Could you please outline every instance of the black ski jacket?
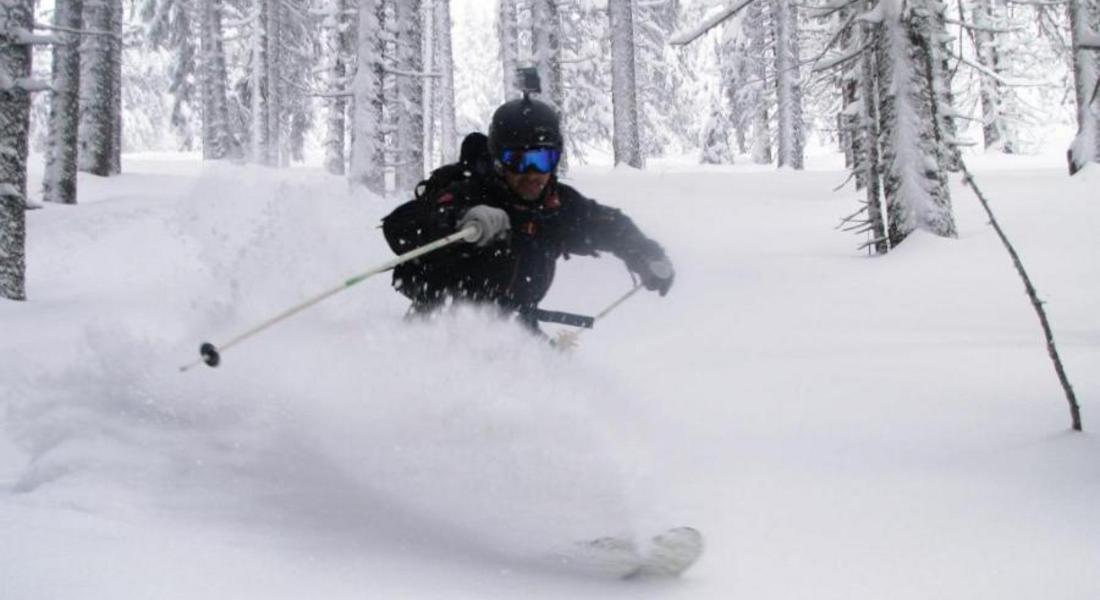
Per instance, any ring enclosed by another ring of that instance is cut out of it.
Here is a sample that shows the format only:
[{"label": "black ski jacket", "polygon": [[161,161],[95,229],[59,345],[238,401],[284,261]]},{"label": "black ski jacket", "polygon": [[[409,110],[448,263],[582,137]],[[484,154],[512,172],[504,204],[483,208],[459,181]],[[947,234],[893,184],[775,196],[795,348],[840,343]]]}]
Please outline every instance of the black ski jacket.
[{"label": "black ski jacket", "polygon": [[597,256],[600,251],[608,251],[624,261],[630,269],[637,272],[646,261],[665,257],[662,248],[642,233],[631,220],[620,211],[588,199],[571,187],[552,180],[540,201],[527,203],[511,192],[499,178],[473,179],[450,185],[432,198],[408,201],[383,219],[383,232],[393,252],[400,254],[455,232],[459,218],[471,207],[483,204],[503,209],[508,213],[511,223],[511,238],[480,247],[465,242],[450,246],[395,268],[393,284],[396,289],[413,300],[418,310],[435,308],[448,296],[478,302],[493,302],[507,310],[531,313],[547,293],[553,280],[557,258],[572,255]]}]

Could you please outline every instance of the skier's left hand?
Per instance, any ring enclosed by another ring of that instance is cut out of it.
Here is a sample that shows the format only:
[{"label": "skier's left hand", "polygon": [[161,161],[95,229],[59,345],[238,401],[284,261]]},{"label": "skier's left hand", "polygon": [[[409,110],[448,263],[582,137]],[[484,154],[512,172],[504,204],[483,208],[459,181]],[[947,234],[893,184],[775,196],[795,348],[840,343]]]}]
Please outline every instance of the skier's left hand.
[{"label": "skier's left hand", "polygon": [[658,292],[661,296],[665,296],[671,287],[675,277],[675,270],[666,256],[654,259],[646,259],[631,267],[633,271],[637,273],[643,285],[646,289]]}]

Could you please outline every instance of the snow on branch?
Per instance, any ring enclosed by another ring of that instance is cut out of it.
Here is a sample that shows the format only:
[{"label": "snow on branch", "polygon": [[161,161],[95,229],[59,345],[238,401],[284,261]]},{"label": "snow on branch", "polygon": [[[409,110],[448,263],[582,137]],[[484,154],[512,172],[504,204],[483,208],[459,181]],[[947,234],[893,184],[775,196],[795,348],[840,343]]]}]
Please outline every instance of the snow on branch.
[{"label": "snow on branch", "polygon": [[4,183],[0,183],[0,197],[12,197],[18,199],[23,199],[23,195],[16,186],[6,182]]},{"label": "snow on branch", "polygon": [[0,77],[0,91],[20,90],[33,93],[36,92],[48,91],[52,89],[50,84],[44,81],[32,78],[18,78],[12,79],[9,77]]},{"label": "snow on branch", "polygon": [[53,36],[49,36],[37,35],[25,29],[16,27],[9,31],[10,37],[14,45],[46,45],[60,43],[59,39]]},{"label": "snow on branch", "polygon": [[674,34],[669,40],[669,44],[675,46],[681,46],[689,44],[701,37],[714,28],[735,15],[755,0],[733,0],[731,3],[714,11],[695,28]]},{"label": "snow on branch", "polygon": [[827,2],[823,5],[819,6],[814,6],[806,5],[801,7],[813,12],[812,16],[816,18],[824,18],[829,16],[854,5],[858,3],[858,0],[843,0],[839,1],[833,1]]},{"label": "snow on branch", "polygon": [[382,71],[385,73],[401,76],[428,78],[438,78],[442,77],[442,74],[437,72],[421,72],[404,70],[388,67],[383,67]]},{"label": "snow on branch", "polygon": [[[122,35],[110,31],[75,29],[36,22],[32,25],[36,29],[76,34],[83,36],[102,36],[113,37],[117,39],[121,39]],[[41,43],[65,43],[61,40],[49,36],[51,41]]]},{"label": "snow on branch", "polygon": [[970,31],[977,31],[993,33],[1015,33],[1023,30],[1022,27],[1001,28],[986,26],[981,26],[955,19],[948,18],[944,19],[945,23],[958,26]]},{"label": "snow on branch", "polygon": [[1100,50],[1100,36],[1097,32],[1085,30],[1087,31],[1079,37],[1078,46],[1080,48],[1096,50]]}]

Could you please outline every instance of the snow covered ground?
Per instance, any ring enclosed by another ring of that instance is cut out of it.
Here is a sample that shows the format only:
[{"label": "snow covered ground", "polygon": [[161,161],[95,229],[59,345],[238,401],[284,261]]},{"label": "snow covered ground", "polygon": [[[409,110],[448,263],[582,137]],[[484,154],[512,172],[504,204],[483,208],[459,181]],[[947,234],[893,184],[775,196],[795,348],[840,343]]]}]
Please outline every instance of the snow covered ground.
[{"label": "snow covered ground", "polygon": [[[854,207],[854,191],[831,192],[846,177],[831,158],[800,173],[748,166],[709,168],[667,162],[642,173],[599,167],[575,168],[572,183],[595,198],[623,208],[667,248],[679,271],[670,296],[638,295],[582,337],[578,351],[565,356],[472,309],[430,324],[403,324],[404,303],[382,276],[358,286],[226,353],[221,368],[178,372],[205,339],[217,342],[390,256],[374,226],[393,204],[349,195],[342,181],[307,169],[285,171],[202,164],[191,156],[127,156],[121,178],[82,178],[82,205],[46,207],[29,213],[28,302],[0,304],[0,597],[6,600],[61,598],[450,598],[1081,599],[1100,598],[1100,439],[1100,254],[1100,169],[1067,179],[1060,157],[974,157],[972,166],[1038,286],[1083,410],[1086,433],[1070,433],[1068,411],[1021,284],[975,199],[959,185],[953,190],[960,237],[951,241],[918,234],[886,258],[868,258],[854,249],[861,240],[833,229]],[[578,574],[551,556],[573,540],[617,533],[648,534],[679,523],[695,525],[708,536],[708,554],[681,580],[619,582]],[[630,287],[626,271],[611,257],[566,261],[545,307],[592,314]]]}]

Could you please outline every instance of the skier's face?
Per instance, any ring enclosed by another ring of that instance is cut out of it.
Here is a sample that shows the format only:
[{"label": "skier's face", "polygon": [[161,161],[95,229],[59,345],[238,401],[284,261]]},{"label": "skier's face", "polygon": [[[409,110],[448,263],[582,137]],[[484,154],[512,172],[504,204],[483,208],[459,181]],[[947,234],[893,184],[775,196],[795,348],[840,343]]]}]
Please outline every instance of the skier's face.
[{"label": "skier's face", "polygon": [[521,174],[513,172],[506,168],[503,173],[504,179],[509,188],[521,198],[526,201],[532,202],[538,200],[543,190],[550,181],[551,174],[547,173],[540,173],[533,171]]}]

